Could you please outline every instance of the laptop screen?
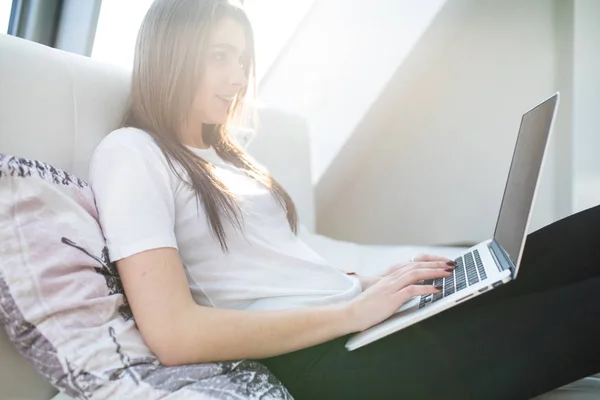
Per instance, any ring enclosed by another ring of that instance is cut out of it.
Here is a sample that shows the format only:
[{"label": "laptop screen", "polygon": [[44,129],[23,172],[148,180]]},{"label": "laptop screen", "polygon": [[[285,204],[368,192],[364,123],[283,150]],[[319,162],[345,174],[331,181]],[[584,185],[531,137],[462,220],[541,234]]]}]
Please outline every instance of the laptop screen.
[{"label": "laptop screen", "polygon": [[517,267],[526,231],[539,174],[558,98],[558,93],[525,114],[522,118],[517,140],[511,164],[494,236],[495,240],[499,243],[510,258],[513,264]]}]

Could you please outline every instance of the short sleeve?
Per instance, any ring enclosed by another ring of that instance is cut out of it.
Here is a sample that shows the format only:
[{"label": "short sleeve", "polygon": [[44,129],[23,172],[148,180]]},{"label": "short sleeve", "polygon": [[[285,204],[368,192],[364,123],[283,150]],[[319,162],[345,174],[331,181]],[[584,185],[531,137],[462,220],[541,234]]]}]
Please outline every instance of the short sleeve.
[{"label": "short sleeve", "polygon": [[153,152],[122,145],[103,146],[102,142],[95,151],[90,162],[90,182],[95,198],[101,226],[105,237],[111,261],[115,261],[143,251],[163,247],[177,248],[175,233],[175,205],[168,166],[161,156]]}]

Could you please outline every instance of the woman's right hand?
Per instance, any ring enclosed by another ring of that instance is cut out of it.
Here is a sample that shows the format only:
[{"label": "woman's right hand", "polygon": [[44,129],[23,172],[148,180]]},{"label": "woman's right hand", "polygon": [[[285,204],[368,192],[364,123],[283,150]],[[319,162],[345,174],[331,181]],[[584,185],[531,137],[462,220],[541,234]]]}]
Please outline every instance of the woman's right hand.
[{"label": "woman's right hand", "polygon": [[441,289],[431,285],[420,284],[419,282],[447,277],[452,274],[452,268],[442,261],[434,262],[416,262],[412,265],[382,277],[377,283],[371,286],[360,295],[348,303],[347,308],[349,315],[351,332],[362,331],[386,319],[396,312],[401,306],[415,296],[438,293]]}]

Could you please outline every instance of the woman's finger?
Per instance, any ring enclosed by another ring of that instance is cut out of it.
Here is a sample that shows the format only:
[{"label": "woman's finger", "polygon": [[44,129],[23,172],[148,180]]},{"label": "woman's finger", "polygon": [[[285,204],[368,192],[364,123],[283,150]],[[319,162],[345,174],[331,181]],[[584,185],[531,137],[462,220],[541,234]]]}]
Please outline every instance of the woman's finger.
[{"label": "woman's finger", "polygon": [[426,268],[422,269],[412,269],[403,274],[394,275],[393,279],[397,286],[397,291],[404,287],[418,283],[420,281],[424,281],[438,278],[442,278],[450,276],[452,274],[451,270],[432,268]]},{"label": "woman's finger", "polygon": [[416,296],[421,296],[423,295],[439,293],[441,289],[431,285],[410,285],[398,291],[395,295],[396,296],[401,298],[403,303]]},{"label": "woman's finger", "polygon": [[456,267],[456,263],[452,261],[447,262],[443,261],[438,261],[434,262],[419,262],[412,264],[407,265],[406,268],[399,269],[390,274],[397,277],[401,277],[414,270],[422,270],[426,269],[441,270],[452,270]]},{"label": "woman's finger", "polygon": [[456,267],[456,263],[453,261],[429,261],[427,262],[420,262],[416,264],[413,268],[421,269],[425,268],[444,269],[453,269]]},{"label": "woman's finger", "polygon": [[444,257],[433,255],[427,254],[423,254],[413,258],[414,261],[428,262],[429,261],[452,261],[451,259]]}]

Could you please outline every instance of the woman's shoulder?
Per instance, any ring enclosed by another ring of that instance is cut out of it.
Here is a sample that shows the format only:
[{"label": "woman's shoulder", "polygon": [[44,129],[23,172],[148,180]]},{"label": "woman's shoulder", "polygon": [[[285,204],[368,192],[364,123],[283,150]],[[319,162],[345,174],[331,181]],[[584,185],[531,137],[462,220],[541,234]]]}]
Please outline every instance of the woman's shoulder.
[{"label": "woman's shoulder", "polygon": [[114,130],[104,137],[94,150],[90,160],[90,172],[94,169],[96,165],[101,165],[105,168],[109,168],[110,166],[127,165],[129,169],[144,168],[148,165],[155,167],[161,166],[168,170],[168,164],[162,152],[152,137],[146,132],[140,129],[131,127],[127,127]]},{"label": "woman's shoulder", "polygon": [[140,129],[132,127],[122,127],[111,132],[101,140],[96,149],[103,149],[126,148],[133,149],[144,152],[147,151],[155,151],[158,147],[152,137],[146,132]]},{"label": "woman's shoulder", "polygon": [[166,164],[166,160],[162,152],[150,134],[140,129],[132,127],[125,127],[114,130],[102,139],[95,149],[92,156],[92,160],[108,155],[113,158],[118,154],[122,154],[123,158],[132,155],[141,156],[141,158],[150,161],[159,161]]}]

